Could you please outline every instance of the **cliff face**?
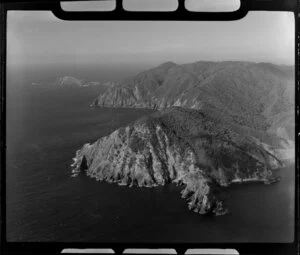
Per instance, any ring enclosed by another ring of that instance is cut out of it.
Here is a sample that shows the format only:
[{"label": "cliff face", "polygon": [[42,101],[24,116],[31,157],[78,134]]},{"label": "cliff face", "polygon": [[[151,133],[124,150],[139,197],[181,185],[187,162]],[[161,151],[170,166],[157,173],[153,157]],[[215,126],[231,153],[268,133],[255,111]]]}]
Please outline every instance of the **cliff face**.
[{"label": "cliff face", "polygon": [[256,142],[253,136],[245,137],[240,126],[233,126],[204,112],[197,110],[174,107],[144,117],[133,123],[117,130],[108,136],[101,138],[93,144],[85,144],[76,154],[73,165],[75,172],[85,171],[88,175],[97,179],[129,186],[136,185],[140,187],[151,187],[172,182],[186,185],[182,192],[182,197],[188,200],[188,208],[200,214],[211,213],[219,215],[227,212],[218,196],[218,189],[222,186],[226,186],[233,182],[254,180],[265,182],[272,180],[272,169],[280,166],[282,162]]}]

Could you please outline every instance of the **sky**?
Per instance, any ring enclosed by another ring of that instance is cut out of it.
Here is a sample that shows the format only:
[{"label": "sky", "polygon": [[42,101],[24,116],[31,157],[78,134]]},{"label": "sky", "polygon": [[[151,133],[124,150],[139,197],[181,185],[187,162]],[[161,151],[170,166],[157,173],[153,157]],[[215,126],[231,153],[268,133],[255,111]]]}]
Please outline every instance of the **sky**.
[{"label": "sky", "polygon": [[178,21],[174,22],[166,21],[64,21],[57,19],[50,11],[8,11],[7,31],[7,66],[28,66],[67,65],[72,63],[104,65],[145,65],[154,66],[167,61],[172,61],[179,64],[205,60],[213,61],[234,60],[262,62],[269,62],[277,64],[294,65],[294,13],[280,12],[250,12],[243,19],[235,21],[210,21],[204,22]]}]

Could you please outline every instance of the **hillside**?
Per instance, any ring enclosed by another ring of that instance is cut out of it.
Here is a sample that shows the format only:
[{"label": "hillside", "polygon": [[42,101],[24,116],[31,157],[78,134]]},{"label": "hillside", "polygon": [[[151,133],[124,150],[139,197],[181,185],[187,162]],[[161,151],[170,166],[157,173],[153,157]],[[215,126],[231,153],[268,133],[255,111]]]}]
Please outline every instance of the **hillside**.
[{"label": "hillside", "polygon": [[165,63],[159,66],[141,73],[129,79],[114,84],[107,89],[105,93],[99,95],[93,102],[91,106],[106,107],[124,107],[145,108],[162,109],[173,106],[196,109],[213,109],[229,120],[244,126],[278,135],[288,139],[294,139],[294,129],[291,125],[291,116],[294,116],[294,76],[293,67],[279,66],[268,63],[234,62],[202,62],[180,65],[170,62]]}]

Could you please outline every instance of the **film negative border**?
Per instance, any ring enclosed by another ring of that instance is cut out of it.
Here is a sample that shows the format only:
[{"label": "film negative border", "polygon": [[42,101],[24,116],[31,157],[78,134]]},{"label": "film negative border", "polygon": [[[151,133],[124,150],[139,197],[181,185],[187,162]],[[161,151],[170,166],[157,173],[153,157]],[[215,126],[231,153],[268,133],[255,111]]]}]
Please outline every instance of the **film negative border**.
[{"label": "film negative border", "polygon": [[[300,139],[299,130],[299,126],[300,76],[299,64],[300,54],[299,48],[300,44],[300,34],[298,31],[298,24],[300,17],[299,0],[241,0],[241,6],[239,10],[229,13],[193,13],[185,10],[183,0],[179,0],[179,6],[177,10],[173,12],[128,12],[123,10],[121,1],[116,0],[117,6],[114,11],[81,13],[66,12],[61,9],[59,1],[21,1],[4,3],[0,4],[1,24],[1,99],[1,168],[1,254],[39,253],[57,254],[66,248],[76,248],[80,249],[89,248],[109,248],[113,250],[115,254],[122,254],[126,248],[162,248],[175,249],[178,254],[183,255],[190,248],[208,248],[235,249],[241,254],[299,254],[299,155],[299,143]],[[298,139],[296,139],[296,164],[297,172],[295,182],[296,188],[295,205],[295,235],[294,242],[289,244],[277,243],[204,243],[199,244],[191,243],[165,243],[161,244],[141,243],[48,243],[25,243],[7,242],[5,237],[6,231],[6,212],[5,207],[6,199],[5,182],[6,178],[5,171],[5,119],[6,71],[6,15],[8,10],[43,10],[52,11],[59,18],[66,20],[169,20],[173,21],[178,20],[192,20],[196,21],[209,20],[236,20],[244,17],[250,11],[287,11],[294,12],[295,16],[295,44],[296,48],[295,61],[296,109],[296,125],[295,134]],[[111,254],[105,252],[101,254]]]},{"label": "film negative border", "polygon": [[265,10],[274,11],[296,11],[296,0],[288,0],[284,1],[276,0],[241,0],[241,4],[239,9],[233,12],[214,12],[210,13],[206,12],[191,12],[185,9],[184,0],[178,0],[179,4],[177,10],[168,12],[163,11],[161,12],[136,12],[127,11],[122,8],[122,0],[116,0],[116,6],[115,10],[102,12],[100,11],[78,12],[68,12],[63,10],[60,5],[60,1],[53,1],[49,2],[41,1],[34,1],[30,2],[26,1],[19,1],[16,3],[9,3],[5,4],[6,10],[51,10],[54,14],[57,17],[64,20],[159,20],[180,21],[184,20],[189,21],[205,21],[214,20],[218,21],[235,20],[243,18],[247,13],[249,11],[261,11]]}]

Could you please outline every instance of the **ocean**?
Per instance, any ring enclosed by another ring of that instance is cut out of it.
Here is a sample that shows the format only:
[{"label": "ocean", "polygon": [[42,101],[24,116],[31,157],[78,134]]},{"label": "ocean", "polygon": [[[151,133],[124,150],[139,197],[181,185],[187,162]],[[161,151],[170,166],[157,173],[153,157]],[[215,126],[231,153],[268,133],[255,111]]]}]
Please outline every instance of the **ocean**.
[{"label": "ocean", "polygon": [[164,187],[148,188],[127,187],[97,181],[82,174],[72,179],[71,166],[75,153],[84,143],[92,142],[101,137],[109,134],[119,127],[127,124],[152,111],[139,109],[90,108],[89,105],[95,96],[100,92],[99,88],[48,89],[35,87],[18,86],[14,89],[14,83],[8,83],[7,96],[6,187],[7,241],[12,242],[168,242],[208,243],[217,242],[293,242],[294,220],[294,187],[295,179],[294,166],[281,169],[276,173],[282,177],[281,181],[272,185],[254,184],[235,184],[226,189],[223,194],[231,213],[220,217],[201,216],[188,210],[186,201],[181,198],[180,192],[183,188],[172,184]]}]

